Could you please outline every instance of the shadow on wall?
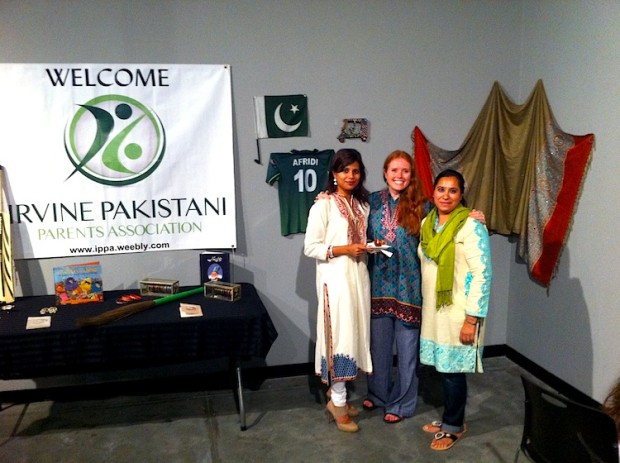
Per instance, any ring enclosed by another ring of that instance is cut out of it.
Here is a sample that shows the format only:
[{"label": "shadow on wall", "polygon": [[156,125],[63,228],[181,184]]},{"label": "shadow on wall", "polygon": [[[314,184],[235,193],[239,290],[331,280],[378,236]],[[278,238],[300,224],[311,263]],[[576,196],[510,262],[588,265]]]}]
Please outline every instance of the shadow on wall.
[{"label": "shadow on wall", "polygon": [[316,272],[316,263],[314,259],[308,258],[303,254],[303,245],[300,251],[300,256],[298,260],[299,263],[296,280],[296,294],[303,300],[307,302],[308,328],[308,332],[310,333],[308,345],[308,359],[313,362],[314,357],[316,334],[317,312]]},{"label": "shadow on wall", "polygon": [[[308,341],[308,352],[307,357],[312,366],[312,370],[314,373],[314,361],[316,341],[317,308],[318,304],[316,286],[316,264],[315,259],[308,258],[303,254],[303,245],[300,251],[299,263],[296,280],[296,294],[303,300],[307,302],[306,304],[309,336]],[[313,374],[308,377],[308,387],[309,391],[314,397],[316,403],[323,403],[323,387],[318,377]]]},{"label": "shadow on wall", "polygon": [[[45,277],[39,265],[36,265],[36,260],[29,260],[21,259],[15,261],[16,285],[16,296],[44,295],[46,294],[45,287]],[[21,287],[21,293],[18,292]]]},{"label": "shadow on wall", "polygon": [[[593,335],[589,315],[589,311],[580,280],[570,277],[570,258],[568,246],[562,253],[558,270],[549,288],[543,288],[531,278],[529,280],[512,278],[521,282],[511,289],[511,300],[517,302],[512,308],[512,318],[517,321],[517,331],[515,345],[521,346],[515,349],[527,358],[553,375],[591,397],[593,393]],[[526,273],[527,269],[519,264],[517,271]]]},{"label": "shadow on wall", "polygon": [[[300,353],[301,339],[305,339],[307,335],[292,321],[288,302],[282,299],[278,299],[273,296],[266,295],[263,291],[265,284],[265,278],[271,278],[268,273],[261,269],[256,269],[252,270],[240,267],[235,269],[235,278],[236,282],[247,282],[254,285],[274,324],[278,332],[278,336],[268,355],[267,360],[268,366],[285,365],[290,365],[309,362],[308,356]],[[303,355],[304,360],[300,363],[297,359]],[[304,256],[303,260],[310,260]],[[313,280],[312,278],[312,286],[314,286]]]}]

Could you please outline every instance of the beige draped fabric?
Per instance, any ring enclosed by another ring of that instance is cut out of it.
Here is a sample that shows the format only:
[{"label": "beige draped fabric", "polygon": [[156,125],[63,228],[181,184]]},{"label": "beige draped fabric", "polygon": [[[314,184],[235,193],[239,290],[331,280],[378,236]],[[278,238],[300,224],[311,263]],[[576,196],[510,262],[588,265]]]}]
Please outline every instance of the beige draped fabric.
[{"label": "beige draped fabric", "polygon": [[594,135],[577,136],[564,133],[556,123],[546,96],[542,81],[538,81],[527,101],[521,105],[513,103],[498,83],[494,83],[491,93],[464,142],[458,150],[451,151],[442,149],[428,141],[417,126],[412,135],[416,166],[428,198],[432,193],[432,179],[442,170],[450,168],[460,171],[467,180],[465,195],[469,206],[484,211],[489,230],[506,235],[519,234],[519,256],[527,263],[531,277],[545,286],[549,285],[564,245],[585,174],[593,149]]}]

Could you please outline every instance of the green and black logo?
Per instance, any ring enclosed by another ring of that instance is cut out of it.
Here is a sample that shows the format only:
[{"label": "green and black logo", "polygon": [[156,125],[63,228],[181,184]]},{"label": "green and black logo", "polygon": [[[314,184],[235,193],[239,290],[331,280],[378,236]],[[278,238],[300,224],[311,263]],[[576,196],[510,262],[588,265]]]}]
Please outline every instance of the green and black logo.
[{"label": "green and black logo", "polygon": [[65,148],[74,169],[67,179],[77,172],[98,183],[115,186],[122,186],[137,183],[151,175],[162,161],[165,150],[165,132],[160,120],[155,112],[137,100],[121,95],[102,95],[81,104],[67,125],[65,133]]}]

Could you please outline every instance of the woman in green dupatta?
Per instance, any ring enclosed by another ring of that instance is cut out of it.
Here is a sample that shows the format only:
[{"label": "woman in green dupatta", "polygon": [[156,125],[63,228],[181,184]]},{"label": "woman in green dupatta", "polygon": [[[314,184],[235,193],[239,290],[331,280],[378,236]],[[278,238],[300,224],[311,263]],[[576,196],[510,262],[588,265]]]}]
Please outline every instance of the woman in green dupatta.
[{"label": "woman in green dupatta", "polygon": [[467,393],[466,373],[482,372],[481,360],[484,332],[484,322],[488,309],[492,273],[488,232],[482,223],[469,217],[470,210],[463,205],[464,179],[458,171],[445,170],[435,178],[433,196],[434,207],[422,223],[418,254],[421,262],[423,303],[420,342],[420,360],[422,364],[434,366],[441,376],[444,393],[444,411],[441,421],[434,421],[424,426],[424,431],[435,434],[430,447],[435,450],[446,450],[452,447],[467,430],[464,422]]}]

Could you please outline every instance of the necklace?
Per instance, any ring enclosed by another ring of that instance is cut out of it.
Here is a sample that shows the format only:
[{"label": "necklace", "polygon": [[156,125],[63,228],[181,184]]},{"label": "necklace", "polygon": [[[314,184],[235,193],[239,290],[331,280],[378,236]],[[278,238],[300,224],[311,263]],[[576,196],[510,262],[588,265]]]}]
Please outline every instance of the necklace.
[{"label": "necklace", "polygon": [[393,214],[390,214],[390,205],[388,200],[389,196],[387,191],[382,193],[383,207],[383,212],[381,222],[384,230],[386,231],[385,236],[386,240],[390,242],[394,242],[396,238],[396,230],[398,226],[398,202],[394,210]]}]

